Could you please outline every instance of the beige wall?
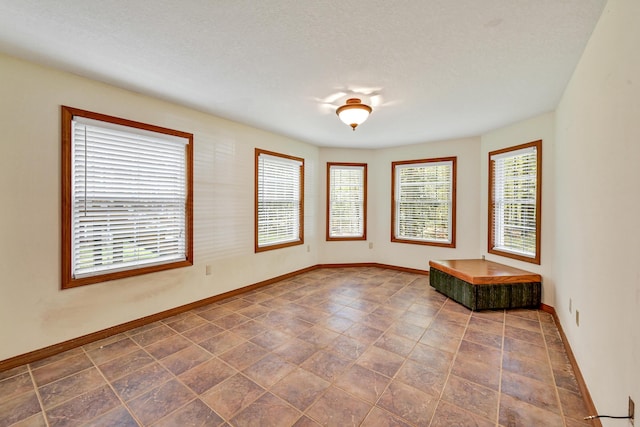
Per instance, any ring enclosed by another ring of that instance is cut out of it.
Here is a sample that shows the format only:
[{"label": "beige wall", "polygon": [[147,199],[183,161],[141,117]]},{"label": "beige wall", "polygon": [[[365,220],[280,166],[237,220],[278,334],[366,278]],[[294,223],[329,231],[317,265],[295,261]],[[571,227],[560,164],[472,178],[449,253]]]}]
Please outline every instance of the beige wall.
[{"label": "beige wall", "polygon": [[[636,0],[609,0],[557,109],[556,124],[556,264],[555,272],[557,286],[556,309],[599,413],[619,415],[627,414],[627,396],[640,401],[640,105],[640,2]],[[605,426],[629,426],[628,421],[604,421]],[[580,326],[575,324],[575,309],[580,311]],[[573,310],[569,313],[569,298],[573,301]]]},{"label": "beige wall", "polygon": [[[319,214],[320,258],[323,263],[360,262],[374,262],[424,270],[429,270],[428,263],[430,259],[477,258],[478,221],[476,213],[479,209],[479,166],[478,157],[480,145],[480,138],[468,138],[456,140],[434,142],[377,150],[354,150],[322,148],[320,152],[321,167],[326,168],[326,162],[359,162],[368,164],[368,216],[367,241],[339,242],[328,242],[323,238],[326,227],[326,214],[324,210]],[[448,248],[391,242],[391,163],[395,161],[424,159],[457,156],[457,231],[456,248]],[[323,207],[326,199],[326,175],[319,179],[321,185],[319,192]],[[369,249],[369,243],[373,244],[373,248]]]},{"label": "beige wall", "polygon": [[[555,168],[554,156],[555,138],[554,113],[547,113],[488,133],[482,136],[480,159],[481,172],[480,177],[481,187],[480,231],[480,253],[485,255],[486,259],[541,274],[543,279],[542,302],[553,307],[555,303],[555,281],[553,271],[555,256],[555,188],[554,182]],[[540,265],[520,261],[488,253],[488,213],[487,209],[488,197],[488,153],[495,150],[530,142],[542,139],[542,164],[541,239],[540,246],[541,261]]]},{"label": "beige wall", "polygon": [[[2,198],[0,223],[0,360],[254,283],[318,263],[316,233],[318,148],[313,146],[72,75],[33,65],[0,55],[0,130],[2,149],[0,160],[0,194]],[[60,105],[66,105],[194,133],[194,266],[61,291],[60,283]],[[254,213],[254,146],[306,158],[305,245],[254,254],[253,229]],[[205,265],[212,265],[212,275],[205,275]]]}]

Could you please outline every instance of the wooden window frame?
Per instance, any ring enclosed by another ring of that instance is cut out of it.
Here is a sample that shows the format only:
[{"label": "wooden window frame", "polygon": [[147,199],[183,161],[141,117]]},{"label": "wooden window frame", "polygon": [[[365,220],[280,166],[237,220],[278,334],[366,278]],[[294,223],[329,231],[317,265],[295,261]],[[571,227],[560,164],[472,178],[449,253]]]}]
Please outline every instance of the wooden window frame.
[{"label": "wooden window frame", "polygon": [[[255,245],[254,249],[256,253],[304,244],[304,166],[304,158],[297,157],[271,151],[255,148],[254,193],[254,239]],[[300,162],[300,179],[299,186],[300,190],[299,211],[299,222],[298,239],[293,241],[264,246],[259,246],[259,220],[258,215],[259,199],[258,195],[259,183],[259,158],[261,154],[273,156]]]},{"label": "wooden window frame", "polygon": [[[488,253],[539,265],[541,262],[541,218],[542,172],[542,140],[539,140],[497,150],[488,153],[488,249]],[[495,177],[494,177],[492,156],[528,148],[536,147],[536,221],[535,225],[536,229],[536,251],[533,257],[505,251],[494,248],[495,244],[494,215],[494,205],[493,198]]]},{"label": "wooden window frame", "polygon": [[[424,159],[400,161],[392,162],[391,169],[391,176],[392,174],[391,185],[392,189],[391,194],[391,242],[423,245],[430,246],[452,248],[456,248],[456,217],[457,205],[456,201],[457,197],[457,156],[445,157]],[[396,236],[396,205],[395,201],[396,197],[396,166],[400,166],[412,164],[447,162],[452,162],[452,170],[451,213],[451,242],[444,242],[417,240],[401,238]]]},{"label": "wooden window frame", "polygon": [[[185,267],[193,265],[193,134],[121,118],[61,105],[61,193],[62,197],[61,210],[61,288],[66,289],[171,269]],[[80,278],[74,278],[72,271],[72,240],[73,236],[72,223],[72,170],[73,166],[72,151],[72,121],[74,117],[81,117],[178,137],[187,139],[189,143],[185,147],[186,176],[185,231],[185,260],[179,261],[171,261],[161,264],[139,267]]]},{"label": "wooden window frame", "polygon": [[[327,162],[326,187],[326,241],[359,241],[367,239],[367,164],[364,163]],[[363,172],[363,231],[362,236],[335,237],[330,235],[331,193],[331,168],[335,166],[340,167],[357,167],[362,168]]]}]

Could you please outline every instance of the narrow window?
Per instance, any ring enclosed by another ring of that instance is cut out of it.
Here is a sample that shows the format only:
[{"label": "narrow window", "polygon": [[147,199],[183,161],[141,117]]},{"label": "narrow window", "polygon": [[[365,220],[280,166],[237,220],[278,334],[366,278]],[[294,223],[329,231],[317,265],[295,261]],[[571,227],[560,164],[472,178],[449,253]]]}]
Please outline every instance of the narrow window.
[{"label": "narrow window", "polygon": [[68,288],[193,264],[192,231],[192,159],[193,134],[191,134],[62,106],[62,288]]},{"label": "narrow window", "polygon": [[537,264],[540,264],[540,219],[541,197],[541,149],[542,141],[535,141],[530,143],[495,151],[489,153],[489,228],[488,249],[489,253],[495,254]]},{"label": "narrow window", "polygon": [[326,240],[366,240],[366,204],[367,182],[367,165],[358,163],[327,163],[327,231]]},{"label": "narrow window", "polygon": [[394,162],[392,164],[392,233],[391,240],[395,242],[419,244],[448,247],[455,247],[456,201],[456,157]]},{"label": "narrow window", "polygon": [[303,219],[304,159],[262,150],[256,148],[255,197],[255,251],[258,252],[290,246],[303,244]]}]

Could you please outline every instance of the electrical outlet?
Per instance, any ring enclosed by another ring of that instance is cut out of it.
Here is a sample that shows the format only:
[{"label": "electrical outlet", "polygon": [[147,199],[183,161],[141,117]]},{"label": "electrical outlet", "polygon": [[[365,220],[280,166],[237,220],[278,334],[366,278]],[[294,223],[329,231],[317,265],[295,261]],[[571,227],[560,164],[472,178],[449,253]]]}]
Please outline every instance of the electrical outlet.
[{"label": "electrical outlet", "polygon": [[575,311],[576,315],[576,325],[579,326],[579,311],[577,310]]},{"label": "electrical outlet", "polygon": [[307,252],[310,252],[310,245],[307,245]]},{"label": "electrical outlet", "polygon": [[373,242],[369,242],[369,249],[373,249]]},{"label": "electrical outlet", "polygon": [[211,275],[211,265],[206,265],[205,272],[206,275]]},{"label": "electrical outlet", "polygon": [[630,421],[631,425],[634,425],[635,411],[635,407],[634,402],[629,395],[628,408],[628,416],[630,417]]},{"label": "electrical outlet", "polygon": [[569,302],[569,312],[572,313],[572,300],[570,297]]}]

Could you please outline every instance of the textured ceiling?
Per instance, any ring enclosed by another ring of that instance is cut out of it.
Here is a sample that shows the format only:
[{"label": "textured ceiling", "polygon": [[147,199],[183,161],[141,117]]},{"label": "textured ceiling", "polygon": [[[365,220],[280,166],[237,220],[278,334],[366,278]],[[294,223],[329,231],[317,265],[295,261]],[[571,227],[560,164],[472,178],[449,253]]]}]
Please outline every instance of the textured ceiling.
[{"label": "textured ceiling", "polygon": [[[325,0],[312,1],[288,0],[0,0],[0,51],[184,105],[321,146],[377,148],[475,135],[555,108],[605,4],[605,0]],[[356,92],[375,108],[370,118],[354,132],[338,120],[334,107]]]}]

